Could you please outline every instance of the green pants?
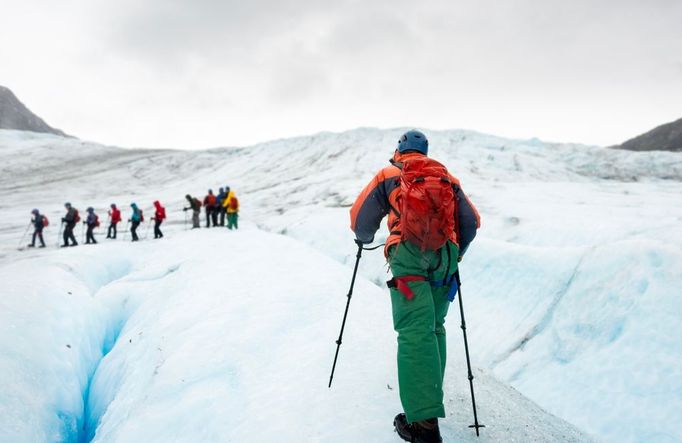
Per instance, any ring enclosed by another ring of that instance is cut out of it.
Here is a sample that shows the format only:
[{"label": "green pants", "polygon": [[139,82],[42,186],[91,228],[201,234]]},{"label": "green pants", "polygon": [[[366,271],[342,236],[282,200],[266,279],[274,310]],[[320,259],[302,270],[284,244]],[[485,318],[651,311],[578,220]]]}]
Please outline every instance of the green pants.
[{"label": "green pants", "polygon": [[227,213],[227,227],[230,229],[238,229],[238,213],[234,212],[236,213]]},{"label": "green pants", "polygon": [[408,242],[404,242],[389,249],[388,261],[394,277],[409,276],[424,276],[428,281],[416,281],[407,283],[414,293],[414,297],[410,300],[397,289],[391,289],[392,311],[394,328],[398,335],[398,349],[397,360],[400,398],[407,419],[410,423],[435,417],[446,417],[443,402],[443,380],[446,361],[446,334],[444,323],[450,302],[447,298],[449,287],[432,287],[429,281],[440,281],[457,271],[458,246],[450,241],[438,251],[422,251],[416,246]]}]

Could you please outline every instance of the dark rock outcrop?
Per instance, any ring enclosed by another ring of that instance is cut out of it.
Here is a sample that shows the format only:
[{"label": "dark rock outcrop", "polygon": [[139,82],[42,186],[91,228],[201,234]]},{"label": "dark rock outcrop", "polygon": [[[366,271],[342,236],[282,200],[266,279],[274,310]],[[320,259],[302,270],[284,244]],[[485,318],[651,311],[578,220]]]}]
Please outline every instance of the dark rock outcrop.
[{"label": "dark rock outcrop", "polygon": [[53,134],[63,136],[68,136],[60,130],[51,127],[43,120],[28,109],[14,94],[11,90],[3,86],[0,86],[0,129],[9,129]]},{"label": "dark rock outcrop", "polygon": [[682,152],[682,119],[659,126],[646,133],[631,139],[618,146],[614,146],[613,148],[637,151],[665,151]]}]

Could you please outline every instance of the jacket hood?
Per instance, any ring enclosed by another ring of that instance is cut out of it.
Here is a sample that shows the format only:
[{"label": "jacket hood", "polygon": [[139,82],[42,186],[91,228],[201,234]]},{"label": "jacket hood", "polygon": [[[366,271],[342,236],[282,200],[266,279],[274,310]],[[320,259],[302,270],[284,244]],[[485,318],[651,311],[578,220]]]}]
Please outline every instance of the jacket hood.
[{"label": "jacket hood", "polygon": [[136,203],[131,203],[131,207],[135,209],[137,209],[137,207]]},{"label": "jacket hood", "polygon": [[159,209],[161,206],[160,202],[157,200],[158,201],[154,201],[153,203],[156,208]]},{"label": "jacket hood", "polygon": [[392,162],[401,163],[410,159],[418,157],[422,157],[425,156],[424,154],[417,152],[400,153],[397,149],[392,158]]}]

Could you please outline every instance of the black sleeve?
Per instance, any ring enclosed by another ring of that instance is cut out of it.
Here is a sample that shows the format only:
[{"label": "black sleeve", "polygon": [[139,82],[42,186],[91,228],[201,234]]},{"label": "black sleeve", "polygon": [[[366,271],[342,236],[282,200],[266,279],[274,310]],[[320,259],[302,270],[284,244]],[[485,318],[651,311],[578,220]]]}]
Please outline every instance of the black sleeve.
[{"label": "black sleeve", "polygon": [[458,238],[460,250],[458,255],[463,256],[476,235],[479,224],[477,214],[467,197],[459,186],[454,187],[456,197],[457,209],[457,216],[456,225],[458,228]]}]

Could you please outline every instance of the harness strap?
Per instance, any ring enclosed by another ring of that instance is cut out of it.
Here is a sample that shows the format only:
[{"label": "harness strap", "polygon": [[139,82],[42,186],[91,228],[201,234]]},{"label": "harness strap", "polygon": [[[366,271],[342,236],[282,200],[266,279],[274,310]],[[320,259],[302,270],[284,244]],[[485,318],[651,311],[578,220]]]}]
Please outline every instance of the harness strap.
[{"label": "harness strap", "polygon": [[[409,276],[395,277],[386,282],[388,288],[396,289],[404,295],[407,300],[411,300],[415,295],[411,288],[408,285],[409,282],[420,281],[428,281],[426,277],[415,275],[407,275]],[[453,274],[441,281],[429,281],[430,286],[437,288],[449,286],[447,297],[450,302],[454,301],[458,288],[458,284],[456,280],[456,274]]]},{"label": "harness strap", "polygon": [[407,283],[417,281],[427,281],[426,277],[422,276],[414,275],[410,275],[406,276],[396,277],[386,282],[389,288],[395,288],[405,296],[408,301],[414,298],[414,293]]}]

